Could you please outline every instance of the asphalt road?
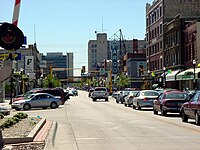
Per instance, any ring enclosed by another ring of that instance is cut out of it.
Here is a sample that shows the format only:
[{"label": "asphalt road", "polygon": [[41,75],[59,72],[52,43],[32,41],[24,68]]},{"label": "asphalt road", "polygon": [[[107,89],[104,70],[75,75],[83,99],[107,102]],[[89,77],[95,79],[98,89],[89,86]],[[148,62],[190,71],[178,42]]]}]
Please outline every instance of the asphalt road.
[{"label": "asphalt road", "polygon": [[101,101],[94,102],[88,97],[88,92],[83,91],[79,91],[79,96],[71,98],[64,106],[60,106],[59,108],[54,110],[50,109],[43,110],[41,109],[26,111],[30,116],[40,116],[57,122],[58,126],[53,149],[58,150],[200,150],[200,127],[196,125],[193,120],[189,120],[189,123],[183,123],[178,115],[170,114],[166,117],[158,115],[154,115],[151,109],[134,110],[131,108],[124,107],[124,105],[115,103],[115,100],[111,97],[109,98],[109,102]]}]

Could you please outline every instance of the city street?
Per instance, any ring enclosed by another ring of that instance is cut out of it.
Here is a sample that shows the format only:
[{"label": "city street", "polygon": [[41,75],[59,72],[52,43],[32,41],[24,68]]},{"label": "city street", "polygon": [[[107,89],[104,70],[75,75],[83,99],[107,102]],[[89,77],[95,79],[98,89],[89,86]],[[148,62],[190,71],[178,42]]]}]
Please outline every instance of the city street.
[{"label": "city street", "polygon": [[88,96],[88,92],[83,91],[79,91],[79,96],[73,97],[63,106],[61,106],[57,109],[49,109],[43,110],[41,109],[26,111],[29,116],[39,116],[58,122],[58,127],[55,139],[54,149],[59,150],[67,149],[68,150],[159,150],[199,150],[200,132],[200,127],[196,125],[193,120],[189,120],[189,123],[183,123],[178,115],[170,114],[166,117],[158,115],[154,115],[151,109],[134,110],[131,108],[124,107],[124,105],[115,103],[114,98],[110,97],[108,103],[103,100],[93,102]]}]

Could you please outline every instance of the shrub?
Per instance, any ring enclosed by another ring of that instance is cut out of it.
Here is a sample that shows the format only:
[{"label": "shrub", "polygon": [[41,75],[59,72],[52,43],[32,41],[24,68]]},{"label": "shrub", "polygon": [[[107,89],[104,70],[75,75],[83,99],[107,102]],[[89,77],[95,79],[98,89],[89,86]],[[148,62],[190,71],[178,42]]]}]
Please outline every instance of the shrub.
[{"label": "shrub", "polygon": [[28,117],[28,115],[24,113],[20,112],[16,114],[12,117],[16,117],[20,119],[24,119]]},{"label": "shrub", "polygon": [[27,118],[29,116],[27,115],[28,114],[22,113],[21,112],[16,114],[11,118],[10,118],[5,121],[0,125],[0,129],[4,130],[2,129],[7,128],[8,128],[14,124],[18,123],[21,119]]}]

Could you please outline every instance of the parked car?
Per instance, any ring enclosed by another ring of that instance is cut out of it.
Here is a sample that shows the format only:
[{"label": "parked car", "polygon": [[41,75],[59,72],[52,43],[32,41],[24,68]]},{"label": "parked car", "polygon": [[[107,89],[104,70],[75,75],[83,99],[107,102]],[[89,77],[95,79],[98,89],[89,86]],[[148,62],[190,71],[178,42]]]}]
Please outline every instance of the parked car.
[{"label": "parked car", "polygon": [[17,101],[13,102],[11,106],[13,108],[11,109],[19,110],[23,109],[24,110],[28,110],[32,108],[36,108],[41,107],[44,109],[48,107],[51,107],[49,108],[54,109],[58,107],[62,104],[62,100],[59,96],[57,97],[47,93],[35,93],[33,94],[32,94],[26,97],[22,100]]},{"label": "parked car", "polygon": [[180,110],[181,116],[183,122],[187,122],[189,118],[190,119],[194,119],[196,124],[199,125],[200,125],[200,91],[197,91],[193,93],[194,94],[190,96],[187,100],[187,102],[185,102],[182,106]]},{"label": "parked car", "polygon": [[135,96],[139,91],[129,91],[129,93],[124,99],[124,106],[129,106],[130,107],[132,105],[133,101],[133,99]]},{"label": "parked car", "polygon": [[67,99],[68,101],[69,97],[68,93],[65,93],[62,89],[58,88],[44,88],[46,89],[41,89],[31,90],[26,93],[21,97],[14,98],[13,101],[14,102],[16,101],[25,99],[26,97],[34,93],[48,93],[54,96],[60,96],[61,100],[62,100],[62,104],[64,104]]},{"label": "parked car", "polygon": [[153,90],[142,90],[138,92],[133,99],[133,103],[132,105],[133,109],[137,108],[139,110],[143,107],[153,107],[153,101],[158,98],[159,94],[157,91]]},{"label": "parked car", "polygon": [[2,113],[4,115],[10,115],[10,113],[11,109],[4,106],[0,106],[0,113]]},{"label": "parked car", "polygon": [[116,103],[119,103],[119,101],[122,105],[124,102],[124,98],[128,95],[130,91],[129,90],[123,91],[125,90],[121,91],[120,92],[120,93],[116,100]]},{"label": "parked car", "polygon": [[78,96],[78,91],[74,88],[69,88],[65,90],[68,91],[68,95],[71,96]]},{"label": "parked car", "polygon": [[95,101],[98,99],[105,99],[105,101],[108,101],[109,92],[108,94],[106,87],[95,87],[95,88],[91,95],[92,100]]},{"label": "parked car", "polygon": [[182,105],[182,104],[186,102],[186,99],[188,94],[186,92],[175,90],[165,90],[167,91],[163,91],[159,96],[158,99],[157,99],[153,101],[153,110],[154,114],[158,114],[158,112],[161,112],[161,115],[166,116],[166,115],[168,112],[175,113],[180,113],[180,109]]},{"label": "parked car", "polygon": [[89,89],[88,97],[91,97],[91,95],[94,90],[94,88],[90,88],[92,89]]}]

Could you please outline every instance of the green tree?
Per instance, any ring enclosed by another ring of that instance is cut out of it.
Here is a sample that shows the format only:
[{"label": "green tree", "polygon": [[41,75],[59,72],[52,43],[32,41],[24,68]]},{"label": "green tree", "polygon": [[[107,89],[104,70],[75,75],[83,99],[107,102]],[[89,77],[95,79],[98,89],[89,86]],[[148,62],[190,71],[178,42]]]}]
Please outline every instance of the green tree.
[{"label": "green tree", "polygon": [[116,80],[116,84],[117,86],[120,90],[128,86],[130,81],[130,78],[126,77],[122,72],[117,78]]},{"label": "green tree", "polygon": [[54,77],[55,76],[48,75],[44,80],[44,86],[47,87],[52,88],[56,87],[60,87],[61,86],[61,82]]}]

